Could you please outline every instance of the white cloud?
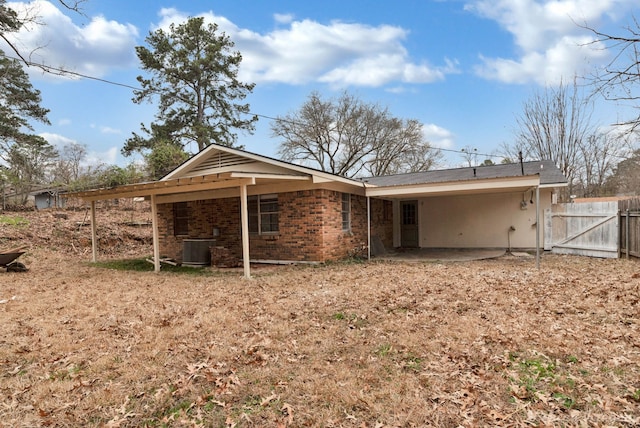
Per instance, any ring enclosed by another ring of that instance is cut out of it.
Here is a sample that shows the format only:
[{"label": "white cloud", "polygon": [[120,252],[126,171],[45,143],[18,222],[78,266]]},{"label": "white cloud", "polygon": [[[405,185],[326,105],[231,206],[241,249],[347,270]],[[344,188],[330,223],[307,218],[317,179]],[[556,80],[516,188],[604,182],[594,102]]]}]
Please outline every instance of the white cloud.
[{"label": "white cloud", "polygon": [[83,161],[83,166],[115,165],[118,157],[117,156],[119,152],[119,148],[115,147],[111,147],[110,149],[101,152],[91,151],[88,152],[84,162]]},{"label": "white cloud", "polygon": [[276,13],[275,15],[274,13],[274,19],[277,23],[282,24],[289,24],[294,21],[294,16],[291,14],[280,14]]},{"label": "white cloud", "polygon": [[424,124],[422,130],[423,135],[426,140],[434,147],[449,149],[455,147],[455,135],[450,131],[437,125],[433,124]]},{"label": "white cloud", "polygon": [[60,149],[66,145],[76,143],[76,141],[74,140],[59,134],[44,132],[46,133],[40,133],[39,136],[46,140],[50,144],[56,148]]},{"label": "white cloud", "polygon": [[66,126],[71,125],[72,122],[71,119],[65,118],[58,120],[58,125],[61,126]]},{"label": "white cloud", "polygon": [[[268,33],[262,34],[238,27],[226,18],[208,12],[200,15],[204,17],[206,22],[216,22],[220,30],[230,36],[243,57],[240,79],[244,81],[301,84],[312,82],[322,82],[337,86],[347,85],[376,87],[392,83],[425,83],[443,80],[447,74],[457,72],[457,63],[445,59],[443,66],[432,66],[425,59],[415,63],[402,43],[409,33],[403,28],[387,25],[371,26],[363,24],[334,21],[324,24],[309,19],[294,20],[292,16],[277,15],[274,19],[287,27],[280,27]],[[167,29],[170,24],[184,22],[189,16],[175,9],[162,9],[160,13],[161,19],[158,27]]]},{"label": "white cloud", "polygon": [[[24,56],[34,63],[42,63],[47,65],[97,77],[105,76],[112,68],[128,68],[135,64],[136,60],[134,48],[139,31],[132,25],[109,21],[101,16],[93,17],[87,25],[79,26],[47,0],[37,0],[31,3],[15,2],[6,4],[21,14],[35,15],[39,24],[28,24],[17,33],[8,35]],[[42,72],[31,68],[34,77],[43,76]]]},{"label": "white cloud", "polygon": [[480,57],[483,63],[475,68],[478,75],[490,79],[494,79],[508,83],[526,83],[532,80],[542,86],[559,84],[562,80],[569,81],[576,75],[581,76],[587,74],[587,67],[594,62],[608,55],[604,49],[594,49],[595,45],[586,45],[592,41],[586,37],[577,37],[565,36],[556,41],[555,45],[550,46],[543,52],[533,51],[523,54],[518,60],[499,58],[488,58]]},{"label": "white cloud", "polygon": [[106,134],[120,134],[123,132],[119,129],[117,129],[106,126],[102,126],[100,129],[101,133]]},{"label": "white cloud", "polygon": [[[112,147],[105,151],[88,151],[82,163],[82,167],[95,167],[103,165],[115,165],[118,159],[119,149],[118,147]],[[73,144],[80,144],[75,140],[59,134],[45,132],[38,134],[50,144],[59,150],[68,145]]]},{"label": "white cloud", "polygon": [[591,43],[595,38],[579,25],[596,25],[606,17],[613,18],[615,14],[634,4],[632,0],[477,0],[466,4],[465,9],[496,22],[513,36],[517,51],[516,58],[492,58],[480,57],[482,63],[476,67],[476,71],[480,76],[509,83],[524,83],[533,81],[541,85],[552,85],[571,78],[576,75],[583,75],[586,69],[607,55],[600,45]]}]

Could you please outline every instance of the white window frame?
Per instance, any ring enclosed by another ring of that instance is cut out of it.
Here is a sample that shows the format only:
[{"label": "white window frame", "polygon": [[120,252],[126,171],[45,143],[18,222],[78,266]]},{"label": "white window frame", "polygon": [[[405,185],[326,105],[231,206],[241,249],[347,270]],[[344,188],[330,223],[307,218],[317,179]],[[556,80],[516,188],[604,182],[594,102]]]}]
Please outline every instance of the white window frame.
[{"label": "white window frame", "polygon": [[341,193],[341,209],[342,231],[345,232],[350,232],[352,226],[351,211],[351,194],[347,193]]},{"label": "white window frame", "polygon": [[[273,235],[279,233],[279,220],[280,212],[277,194],[266,194],[264,195],[253,195],[248,198],[248,213],[250,234],[259,235]],[[270,223],[273,227],[273,223],[264,221],[267,216],[272,217],[274,214],[276,217],[275,230],[263,230],[264,226]],[[276,211],[271,211],[266,210],[267,206],[275,202],[276,206]]]}]

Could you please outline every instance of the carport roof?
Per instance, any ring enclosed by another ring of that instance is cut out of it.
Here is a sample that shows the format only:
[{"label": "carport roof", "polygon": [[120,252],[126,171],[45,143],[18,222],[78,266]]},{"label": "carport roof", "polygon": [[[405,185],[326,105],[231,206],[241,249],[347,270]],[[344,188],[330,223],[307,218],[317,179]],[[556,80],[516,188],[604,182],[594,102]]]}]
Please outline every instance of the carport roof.
[{"label": "carport roof", "polygon": [[361,180],[368,184],[381,187],[387,187],[454,182],[521,177],[539,175],[540,179],[540,185],[544,187],[555,186],[565,186],[567,181],[563,174],[551,160],[517,163],[449,169],[383,176],[362,178]]}]

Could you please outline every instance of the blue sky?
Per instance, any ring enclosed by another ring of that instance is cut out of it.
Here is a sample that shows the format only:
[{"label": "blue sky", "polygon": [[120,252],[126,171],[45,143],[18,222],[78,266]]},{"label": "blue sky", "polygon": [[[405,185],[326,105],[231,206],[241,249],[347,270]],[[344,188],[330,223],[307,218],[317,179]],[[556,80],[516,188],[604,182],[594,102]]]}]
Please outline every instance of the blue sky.
[{"label": "blue sky", "polygon": [[[34,61],[134,87],[141,70],[134,50],[151,31],[198,15],[218,24],[220,30],[229,35],[244,58],[239,74],[243,81],[257,83],[248,100],[254,113],[270,117],[281,116],[298,109],[313,90],[331,98],[346,90],[367,101],[387,107],[394,116],[423,122],[425,138],[435,146],[451,150],[471,148],[480,153],[496,154],[503,143],[512,143],[522,105],[536,90],[587,74],[611,61],[610,53],[591,43],[592,35],[577,23],[616,33],[631,22],[638,0],[491,0],[299,1],[255,1],[243,0],[211,1],[86,0],[82,5],[82,16],[61,8],[57,0],[25,3],[7,2],[11,7],[37,14],[42,25],[26,28],[16,35],[15,44]],[[36,132],[58,147],[72,141],[88,146],[89,162],[126,164],[132,160],[119,155],[126,138],[153,120],[155,105],[132,103],[132,89],[95,80],[54,76],[30,69],[32,84],[42,92],[43,106],[50,109],[51,126],[36,124]],[[249,151],[275,157],[280,141],[271,137],[270,120],[261,118],[253,135],[239,134],[239,142]],[[597,99],[595,119],[603,127],[625,116],[617,105]],[[461,155],[447,151],[443,166],[457,166],[465,163]]]}]

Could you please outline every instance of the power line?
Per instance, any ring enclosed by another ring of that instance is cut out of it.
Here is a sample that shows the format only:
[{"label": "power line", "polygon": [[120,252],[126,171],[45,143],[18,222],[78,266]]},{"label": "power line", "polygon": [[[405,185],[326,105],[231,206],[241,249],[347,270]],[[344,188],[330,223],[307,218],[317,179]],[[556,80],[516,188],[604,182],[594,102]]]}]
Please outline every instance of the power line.
[{"label": "power line", "polygon": [[[112,85],[123,87],[134,90],[142,90],[138,87],[135,87],[130,85],[88,75],[82,73],[76,72],[39,63],[35,63],[30,61],[24,61],[25,65],[32,66],[39,68],[45,72],[54,75],[62,77],[66,77],[73,76],[77,77],[96,81]],[[20,61],[18,58],[7,56],[7,58]]]},{"label": "power line", "polygon": [[[81,73],[39,63],[28,61],[10,56],[5,57],[18,61],[23,62],[28,66],[36,67],[47,73],[62,77],[67,77],[72,76],[95,81],[107,84],[125,88],[137,91],[141,91],[141,88],[126,84]],[[475,152],[472,153],[463,149],[459,150],[431,147],[431,149],[436,150],[460,154],[489,157],[501,159],[505,159],[505,156],[493,154],[487,154]],[[257,113],[249,112],[246,114],[250,114],[262,118],[275,121],[287,122],[292,124],[301,125],[301,123],[288,119],[270,116]]]}]

